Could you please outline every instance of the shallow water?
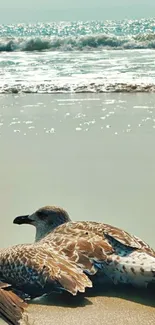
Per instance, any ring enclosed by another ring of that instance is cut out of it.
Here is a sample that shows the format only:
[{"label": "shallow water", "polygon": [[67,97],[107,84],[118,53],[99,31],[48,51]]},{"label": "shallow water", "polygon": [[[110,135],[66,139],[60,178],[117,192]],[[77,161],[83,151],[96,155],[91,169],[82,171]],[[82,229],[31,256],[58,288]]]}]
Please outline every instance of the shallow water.
[{"label": "shallow water", "polygon": [[43,205],[56,204],[66,208],[73,220],[90,220],[103,221],[123,228],[141,237],[155,247],[154,231],[155,223],[154,213],[155,163],[155,152],[154,148],[155,134],[155,94],[147,94],[128,95],[122,94],[83,94],[73,95],[6,95],[0,97],[0,176],[1,214],[0,247],[33,240],[35,230],[28,226],[17,226],[12,224],[13,218],[18,215],[26,214]]}]

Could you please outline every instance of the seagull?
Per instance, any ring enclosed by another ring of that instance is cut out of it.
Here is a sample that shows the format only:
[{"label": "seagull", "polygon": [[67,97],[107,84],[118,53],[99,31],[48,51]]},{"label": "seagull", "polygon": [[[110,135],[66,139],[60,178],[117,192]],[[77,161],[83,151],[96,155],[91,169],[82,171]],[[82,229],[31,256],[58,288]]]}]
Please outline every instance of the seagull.
[{"label": "seagull", "polygon": [[24,299],[31,299],[52,293],[54,291],[67,291],[73,295],[75,295],[79,292],[85,292],[85,289],[92,286],[91,281],[75,263],[70,261],[64,256],[59,256],[59,253],[47,245],[42,246],[35,243],[33,244],[26,244],[18,245],[3,249],[0,249],[0,279],[1,287],[8,286],[14,292]]},{"label": "seagull", "polygon": [[70,263],[75,262],[93,282],[97,278],[99,282],[110,281],[114,284],[132,284],[133,286],[146,287],[151,283],[155,283],[155,252],[149,245],[139,238],[121,229],[107,224],[90,221],[83,221],[75,222],[71,220],[67,212],[62,208],[54,206],[46,206],[41,208],[29,215],[25,215],[16,217],[13,222],[16,224],[29,224],[36,227],[35,245],[43,249],[48,246],[49,250],[51,249],[60,256],[67,259]]}]

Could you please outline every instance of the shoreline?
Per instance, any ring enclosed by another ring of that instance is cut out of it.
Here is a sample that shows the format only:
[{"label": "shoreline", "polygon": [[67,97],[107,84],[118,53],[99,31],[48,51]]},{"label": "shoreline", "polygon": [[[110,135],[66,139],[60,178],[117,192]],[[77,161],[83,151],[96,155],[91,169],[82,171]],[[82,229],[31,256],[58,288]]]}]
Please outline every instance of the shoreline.
[{"label": "shoreline", "polygon": [[43,82],[40,84],[35,83],[33,87],[27,83],[10,85],[6,84],[2,86],[0,84],[0,95],[9,95],[13,94],[26,95],[34,95],[38,94],[43,95],[72,95],[72,96],[80,94],[86,94],[84,95],[94,94],[98,95],[103,94],[132,94],[141,94],[150,93],[155,94],[155,84],[150,82],[149,81],[145,83],[138,80],[135,82],[134,80],[126,83],[124,82],[118,82],[114,83],[110,82],[109,83],[98,80],[96,82],[92,81],[85,83],[80,81],[78,85],[73,79],[70,85],[65,81],[59,84],[58,82],[53,83],[47,82]]}]

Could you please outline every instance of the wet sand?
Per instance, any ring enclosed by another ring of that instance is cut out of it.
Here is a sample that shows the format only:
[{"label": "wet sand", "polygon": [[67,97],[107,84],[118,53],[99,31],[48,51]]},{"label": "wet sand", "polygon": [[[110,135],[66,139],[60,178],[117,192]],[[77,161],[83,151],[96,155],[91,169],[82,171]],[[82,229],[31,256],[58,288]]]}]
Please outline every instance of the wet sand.
[{"label": "wet sand", "polygon": [[[155,152],[154,148],[155,136],[155,94],[149,94],[94,94],[64,95],[16,95],[0,96],[0,151],[1,155],[0,164],[1,225],[0,232],[0,247],[5,247],[14,244],[33,241],[35,230],[28,226],[17,227],[11,223],[15,216],[31,212],[40,206],[50,204],[55,204],[66,208],[73,220],[88,220],[103,221],[120,227],[139,236],[155,247],[154,231],[155,227],[154,209],[155,167]],[[83,307],[58,306],[58,303],[50,305],[31,305],[28,309],[33,318],[39,317],[35,323],[40,324],[46,320],[45,324],[86,324],[147,324],[155,324],[154,308],[151,297],[149,303],[135,302],[130,299],[97,296],[88,298],[89,303]]]}]

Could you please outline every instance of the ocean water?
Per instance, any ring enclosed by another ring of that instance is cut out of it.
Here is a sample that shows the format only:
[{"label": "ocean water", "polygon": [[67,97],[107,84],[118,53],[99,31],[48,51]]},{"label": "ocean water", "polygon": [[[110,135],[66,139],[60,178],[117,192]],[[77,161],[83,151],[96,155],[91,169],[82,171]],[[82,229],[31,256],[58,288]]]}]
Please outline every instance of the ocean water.
[{"label": "ocean water", "polygon": [[103,92],[146,92],[155,91],[155,66],[154,62],[155,54],[155,19],[143,19],[139,20],[107,21],[68,22],[4,25],[0,25],[0,93],[81,93],[90,92],[94,93]]},{"label": "ocean water", "polygon": [[2,222],[0,230],[0,247],[6,247],[14,244],[34,241],[34,228],[29,226],[16,226],[12,222],[16,216],[31,213],[41,206],[50,205],[58,205],[66,209],[73,220],[86,220],[99,221],[114,225],[138,236],[155,248],[155,238],[154,234],[155,224],[154,212],[155,164],[155,152],[154,148],[155,136],[155,94],[145,93],[141,94],[105,93],[103,94],[12,94],[0,95],[0,179],[1,215]]}]

